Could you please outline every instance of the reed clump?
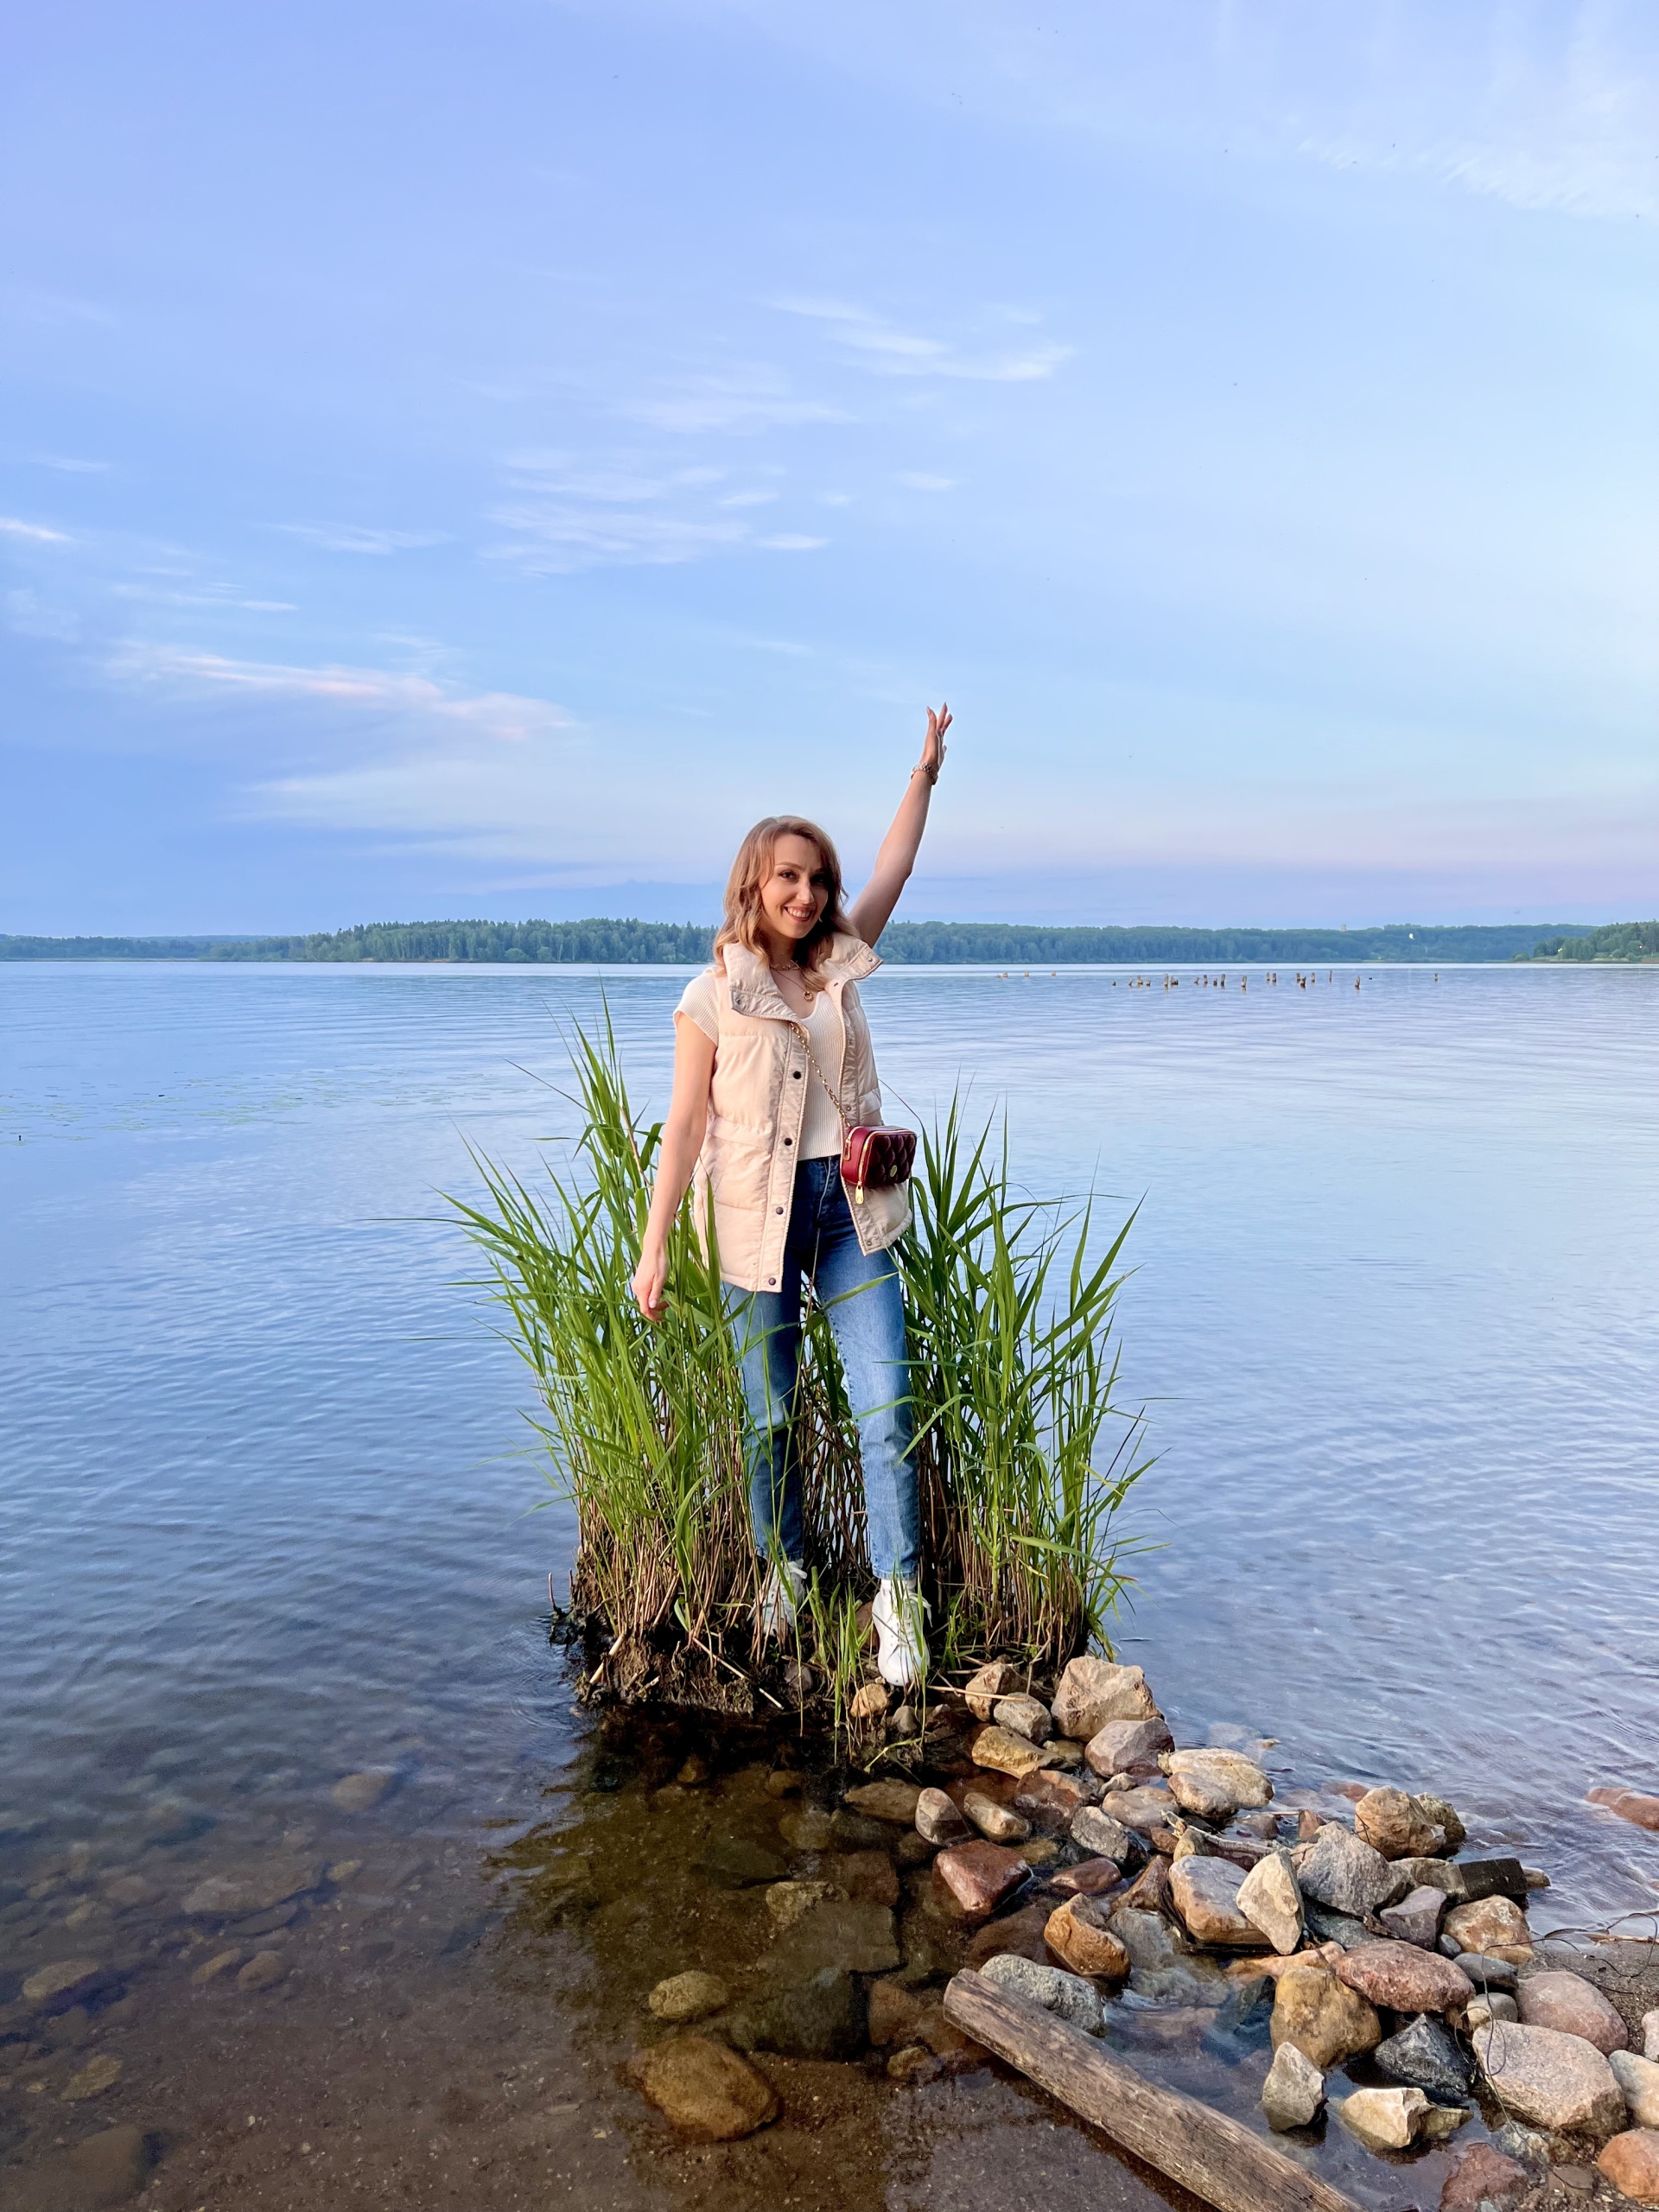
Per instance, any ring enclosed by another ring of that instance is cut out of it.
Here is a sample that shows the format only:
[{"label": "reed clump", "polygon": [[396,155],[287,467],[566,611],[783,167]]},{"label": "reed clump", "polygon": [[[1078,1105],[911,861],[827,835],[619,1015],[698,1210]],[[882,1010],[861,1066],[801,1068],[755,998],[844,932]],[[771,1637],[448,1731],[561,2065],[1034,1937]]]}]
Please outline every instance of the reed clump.
[{"label": "reed clump", "polygon": [[[759,1578],[747,1510],[741,1387],[712,1249],[687,1200],[671,1232],[666,1313],[654,1328],[641,1319],[630,1293],[660,1132],[633,1112],[608,1020],[599,1034],[575,1033],[571,1052],[582,1128],[569,1166],[535,1189],[480,1157],[481,1194],[450,1203],[487,1262],[486,1287],[537,1382],[548,1482],[578,1516],[570,1605],[588,1641],[589,1693],[746,1711],[821,1696],[840,1718],[861,1678],[861,1634],[871,1589],[856,1438],[826,1316],[809,1305],[792,1442],[803,1478],[810,1592],[795,1651],[758,1647],[752,1627]],[[1140,1421],[1117,1412],[1112,1317],[1128,1223],[1096,1256],[1090,1205],[1068,1209],[1020,1195],[1013,1183],[1005,1141],[968,1128],[958,1101],[918,1147],[914,1228],[898,1251],[908,1318],[927,1594],[938,1662],[948,1673],[1007,1656],[1047,1673],[1106,1633],[1128,1580],[1113,1518],[1145,1466]]]}]

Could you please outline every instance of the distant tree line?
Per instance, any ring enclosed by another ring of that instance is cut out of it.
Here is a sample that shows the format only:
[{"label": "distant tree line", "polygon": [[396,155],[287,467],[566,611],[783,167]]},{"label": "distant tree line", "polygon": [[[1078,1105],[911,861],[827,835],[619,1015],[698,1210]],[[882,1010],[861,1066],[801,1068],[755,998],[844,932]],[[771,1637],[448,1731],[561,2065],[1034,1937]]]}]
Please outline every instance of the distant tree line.
[{"label": "distant tree line", "polygon": [[[1611,949],[1614,938],[1658,951],[1652,923],[1618,925],[1610,931],[1547,925],[1450,926],[1401,924],[1376,929],[1198,929],[1178,927],[1046,927],[1011,924],[913,922],[891,925],[880,941],[883,957],[895,964],[987,963],[1004,967],[1091,963],[1188,965],[1258,963],[1491,962],[1519,958],[1643,957],[1642,950]],[[707,926],[596,918],[571,923],[461,921],[365,925],[335,932],[267,938],[0,938],[0,958],[172,959],[279,962],[422,962],[621,964],[701,964],[709,959],[714,931]]]},{"label": "distant tree line", "polygon": [[1555,934],[1537,943],[1530,955],[1523,957],[1536,960],[1637,962],[1659,959],[1659,920],[1612,924],[1592,930]]}]

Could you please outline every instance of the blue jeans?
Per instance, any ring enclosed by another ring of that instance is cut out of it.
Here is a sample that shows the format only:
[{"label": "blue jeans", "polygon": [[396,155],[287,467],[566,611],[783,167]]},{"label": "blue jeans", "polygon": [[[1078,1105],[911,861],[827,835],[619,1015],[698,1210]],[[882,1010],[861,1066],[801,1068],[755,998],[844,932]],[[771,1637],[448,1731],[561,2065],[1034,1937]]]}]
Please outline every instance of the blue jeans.
[{"label": "blue jeans", "polygon": [[836,1157],[803,1160],[797,1166],[779,1291],[751,1294],[728,1284],[724,1293],[740,1359],[748,1421],[746,1450],[753,1528],[758,1549],[799,1563],[804,1544],[800,1470],[790,1449],[789,1430],[799,1371],[803,1276],[811,1282],[832,1326],[859,1434],[871,1564],[878,1579],[916,1577],[919,1559],[919,1517],[904,1311],[897,1268],[889,1251],[866,1255],[860,1246]]}]

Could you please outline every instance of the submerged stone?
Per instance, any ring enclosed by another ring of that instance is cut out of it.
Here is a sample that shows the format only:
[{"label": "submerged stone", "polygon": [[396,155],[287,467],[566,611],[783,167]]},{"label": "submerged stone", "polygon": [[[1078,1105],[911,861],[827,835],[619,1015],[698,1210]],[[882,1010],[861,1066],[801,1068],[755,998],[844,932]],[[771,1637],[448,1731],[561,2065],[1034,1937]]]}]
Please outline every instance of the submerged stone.
[{"label": "submerged stone", "polygon": [[776,2094],[757,2069],[728,2048],[705,2037],[689,2035],[673,2037],[638,2056],[630,2070],[643,2094],[680,2133],[696,2139],[718,2141],[739,2139],[771,2121],[779,2110]]},{"label": "submerged stone", "polygon": [[845,2059],[858,2056],[867,2040],[867,2007],[863,1991],[849,1972],[828,1966],[800,1981],[772,1989],[746,2000],[729,2013],[728,2025],[733,2045],[739,2050],[765,2050],[801,2058]]}]

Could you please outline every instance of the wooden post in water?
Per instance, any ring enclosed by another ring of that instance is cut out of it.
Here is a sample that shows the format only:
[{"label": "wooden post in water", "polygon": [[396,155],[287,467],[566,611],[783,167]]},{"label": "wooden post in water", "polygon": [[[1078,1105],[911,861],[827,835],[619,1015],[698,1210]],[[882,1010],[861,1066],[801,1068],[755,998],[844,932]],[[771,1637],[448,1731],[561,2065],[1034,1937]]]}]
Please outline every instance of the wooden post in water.
[{"label": "wooden post in water", "polygon": [[956,1975],[946,1990],[943,2008],[950,2023],[1011,2064],[1145,2164],[1177,2182],[1217,2212],[1360,2212],[1354,2200],[1303,2171],[1266,2139],[1228,2116],[1185,2096],[1154,2086],[1104,2050],[1095,2038],[968,1970]]}]

